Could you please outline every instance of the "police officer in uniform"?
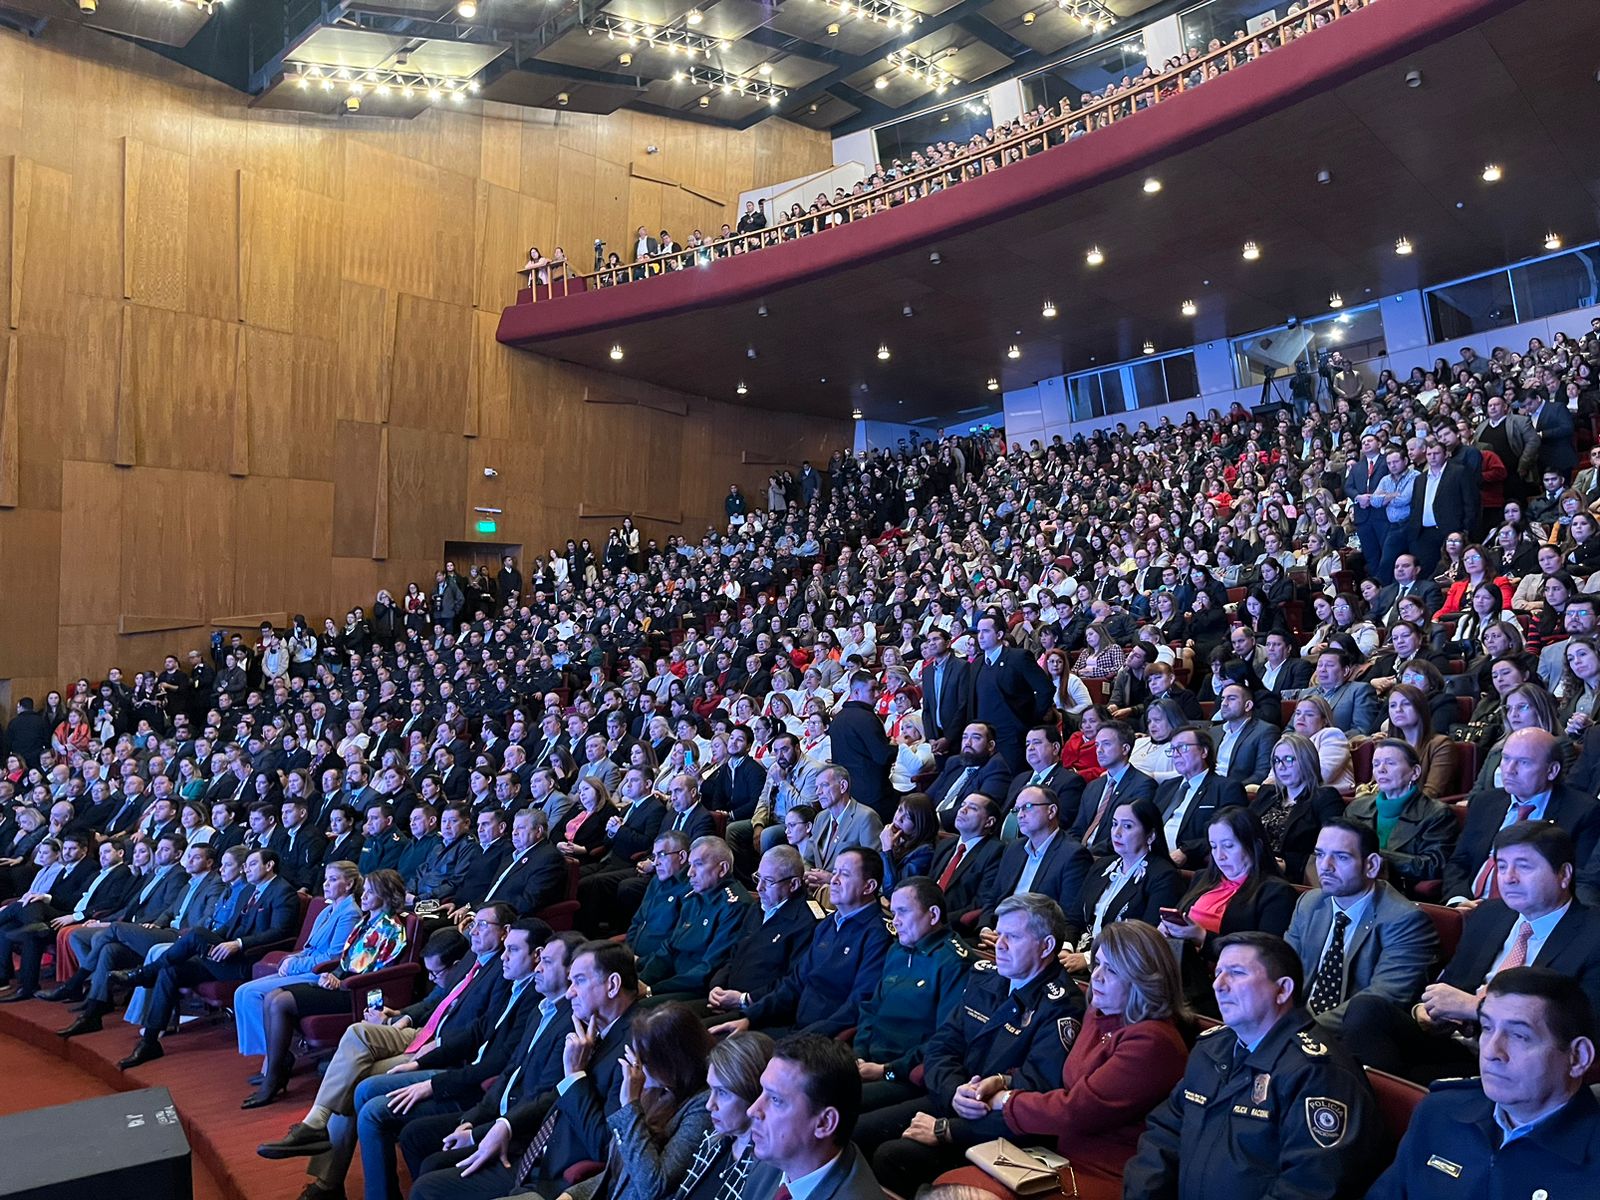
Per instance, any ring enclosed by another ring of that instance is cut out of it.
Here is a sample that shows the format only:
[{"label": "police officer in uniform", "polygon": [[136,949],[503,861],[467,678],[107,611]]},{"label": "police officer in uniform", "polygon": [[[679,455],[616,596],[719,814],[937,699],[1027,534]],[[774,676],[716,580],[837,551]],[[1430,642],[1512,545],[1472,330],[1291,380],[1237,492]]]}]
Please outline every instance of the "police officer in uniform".
[{"label": "police officer in uniform", "polygon": [[1001,1114],[991,1113],[975,1121],[956,1116],[951,1100],[977,1077],[996,1074],[1007,1076],[1007,1087],[1043,1091],[1059,1087],[1065,1059],[1080,1029],[1086,1006],[1083,995],[1066,976],[1057,960],[1066,930],[1066,918],[1054,899],[1027,891],[1001,901],[997,909],[995,962],[977,962],[960,1001],[927,1045],[924,1063],[924,1094],[861,1115],[854,1141],[871,1160],[875,1174],[907,1194],[947,1170],[962,1164],[969,1146],[1010,1134]]},{"label": "police officer in uniform", "polygon": [[641,960],[649,957],[661,947],[677,923],[680,902],[690,889],[687,867],[689,837],[680,831],[665,830],[655,838],[652,873],[642,901],[629,926],[625,940]]},{"label": "police officer in uniform", "polygon": [[663,999],[696,998],[704,994],[711,976],[728,958],[754,900],[742,884],[732,878],[734,856],[725,840],[714,835],[697,838],[690,849],[688,877],[692,888],[678,903],[678,921],[662,946],[641,962],[640,978],[652,988],[652,1002],[660,1003]]},{"label": "police officer in uniform", "polygon": [[1382,1160],[1381,1124],[1376,1104],[1360,1066],[1321,1029],[1298,1002],[1303,982],[1302,967],[1292,949],[1276,935],[1251,931],[1222,938],[1213,987],[1225,1025],[1206,1030],[1191,1053],[1185,1074],[1167,1103],[1155,1109],[1124,1174],[1124,1195],[1155,1200],[1250,1200],[1291,1195],[1306,1200],[1361,1196]]},{"label": "police officer in uniform", "polygon": [[748,908],[743,927],[726,962],[712,974],[710,991],[703,1013],[721,1020],[724,1015],[770,993],[787,974],[796,958],[806,951],[818,924],[804,889],[805,863],[794,846],[783,844],[763,853],[755,879],[757,905]]},{"label": "police officer in uniform", "polygon": [[879,894],[883,872],[882,856],[875,847],[845,847],[835,858],[828,894],[836,910],[818,924],[807,951],[796,958],[789,971],[770,993],[740,1005],[740,1015],[711,1027],[712,1035],[721,1036],[756,1027],[777,1038],[783,1032],[801,1032],[833,1037],[857,1024],[860,1007],[877,985],[892,939],[883,919]]},{"label": "police officer in uniform", "polygon": [[1595,1059],[1595,1013],[1582,987],[1571,977],[1547,968],[1519,967],[1499,971],[1488,984],[1479,1006],[1479,1078],[1439,1081],[1415,1111],[1393,1163],[1367,1195],[1378,1200],[1490,1200],[1550,1200],[1593,1193],[1600,1174],[1600,1103],[1583,1082]]},{"label": "police officer in uniform", "polygon": [[925,876],[915,876],[901,883],[891,895],[891,910],[897,944],[889,953],[877,989],[862,1006],[853,1043],[863,1084],[863,1109],[881,1108],[922,1094],[909,1078],[914,1067],[921,1063],[926,1044],[962,997],[974,959],[965,942],[949,930],[944,911],[944,895],[936,882]]}]

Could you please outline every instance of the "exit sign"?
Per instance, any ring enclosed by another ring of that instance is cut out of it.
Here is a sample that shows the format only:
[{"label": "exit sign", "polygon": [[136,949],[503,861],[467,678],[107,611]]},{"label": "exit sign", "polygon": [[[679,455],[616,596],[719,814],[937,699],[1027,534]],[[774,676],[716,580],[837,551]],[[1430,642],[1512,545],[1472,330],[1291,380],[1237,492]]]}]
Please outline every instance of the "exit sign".
[{"label": "exit sign", "polygon": [[481,518],[476,521],[475,529],[478,534],[493,534],[497,532],[497,523],[495,519],[491,518]]}]

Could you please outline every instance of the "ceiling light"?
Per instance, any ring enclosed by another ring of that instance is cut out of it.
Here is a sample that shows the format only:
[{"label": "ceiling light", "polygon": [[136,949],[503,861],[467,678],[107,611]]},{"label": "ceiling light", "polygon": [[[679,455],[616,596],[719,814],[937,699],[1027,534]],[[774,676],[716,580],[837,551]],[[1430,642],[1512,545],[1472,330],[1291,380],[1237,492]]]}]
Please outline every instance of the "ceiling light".
[{"label": "ceiling light", "polygon": [[442,94],[438,88],[430,88],[428,94],[428,99],[432,102],[437,102],[442,98]]},{"label": "ceiling light", "polygon": [[1260,258],[1260,251],[1258,245],[1253,241],[1247,241],[1244,245],[1242,253],[1243,258],[1248,261],[1254,261]]},{"label": "ceiling light", "polygon": [[889,81],[888,76],[884,75],[877,78],[874,83],[875,90],[883,90],[887,88]]},{"label": "ceiling light", "polygon": [[613,344],[609,352],[609,356],[612,361],[620,361],[625,357],[620,344]]},{"label": "ceiling light", "polygon": [[1544,246],[1546,250],[1554,251],[1560,249],[1562,245],[1562,240],[1555,232],[1549,232],[1544,242]]},{"label": "ceiling light", "polygon": [[1014,360],[1019,359],[1021,355],[1020,349],[1017,344],[1011,344],[1008,348],[1006,353],[1008,358]]},{"label": "ceiling light", "polygon": [[853,420],[859,421],[863,419],[863,411],[858,407],[852,409],[851,416]]},{"label": "ceiling light", "polygon": [[1186,317],[1192,317],[1196,315],[1197,311],[1197,305],[1194,300],[1189,299],[1183,302],[1180,307],[1181,314]]},{"label": "ceiling light", "polygon": [[1142,349],[1143,354],[1148,355],[1154,355],[1156,348],[1154,342],[1147,339],[1143,344]]},{"label": "ceiling light", "polygon": [[344,107],[347,112],[352,113],[359,112],[361,104],[361,99],[359,94],[352,93],[344,99]]},{"label": "ceiling light", "polygon": [[768,309],[764,302],[758,306],[757,315],[760,317],[766,317],[768,314]]},{"label": "ceiling light", "polygon": [[1104,256],[1101,250],[1097,245],[1089,249],[1086,254],[1086,261],[1089,266],[1097,266],[1102,264],[1104,260]]},{"label": "ceiling light", "polygon": [[891,353],[886,343],[880,343],[877,353],[878,360],[882,361],[886,361],[890,359]]},{"label": "ceiling light", "polygon": [[710,100],[708,95],[702,95],[698,101],[698,106],[702,108],[706,108],[709,106]]},{"label": "ceiling light", "polygon": [[631,65],[632,61],[632,54],[624,51],[619,57],[618,62],[625,67]]},{"label": "ceiling light", "polygon": [[463,19],[470,20],[476,17],[478,10],[476,0],[461,0],[457,5],[457,12]]},{"label": "ceiling light", "polygon": [[92,15],[97,12],[98,4],[98,0],[78,0],[78,8],[81,13],[88,15]]},{"label": "ceiling light", "polygon": [[686,16],[687,24],[691,26],[697,26],[703,21],[703,13],[697,8],[689,10]]},{"label": "ceiling light", "polygon": [[1328,306],[1332,309],[1338,309],[1342,308],[1344,303],[1341,295],[1337,292],[1333,292],[1330,297]]},{"label": "ceiling light", "polygon": [[769,77],[772,72],[772,66],[768,63],[763,63],[758,66],[758,73],[764,77]]},{"label": "ceiling light", "polygon": [[1488,163],[1483,168],[1481,175],[1483,181],[1490,183],[1497,182],[1502,178],[1503,172],[1500,165],[1493,163]]},{"label": "ceiling light", "polygon": [[1163,186],[1160,180],[1154,177],[1149,177],[1144,180],[1143,187],[1143,191],[1147,194],[1155,194],[1161,191]]},{"label": "ceiling light", "polygon": [[831,37],[838,36],[840,31],[840,27],[838,23],[830,23],[826,28],[827,35]]},{"label": "ceiling light", "polygon": [[1031,26],[1035,23],[1036,15],[1031,11],[1023,13],[1022,21],[1025,26]]},{"label": "ceiling light", "polygon": [[563,106],[568,106],[570,98],[568,93],[564,92],[558,93],[556,98],[558,105]]},{"label": "ceiling light", "polygon": [[1042,316],[1046,319],[1053,319],[1057,314],[1057,310],[1052,300],[1047,299],[1044,303],[1042,310]]},{"label": "ceiling light", "polygon": [[737,385],[736,389],[736,394],[742,396],[747,395],[748,389],[744,381],[741,380]]},{"label": "ceiling light", "polygon": [[987,381],[986,386],[987,390],[993,392],[999,390],[1000,385],[998,379],[994,377],[990,377]]},{"label": "ceiling light", "polygon": [[1412,245],[1408,238],[1402,236],[1395,241],[1395,253],[1400,256],[1407,256],[1411,254],[1413,250]]}]

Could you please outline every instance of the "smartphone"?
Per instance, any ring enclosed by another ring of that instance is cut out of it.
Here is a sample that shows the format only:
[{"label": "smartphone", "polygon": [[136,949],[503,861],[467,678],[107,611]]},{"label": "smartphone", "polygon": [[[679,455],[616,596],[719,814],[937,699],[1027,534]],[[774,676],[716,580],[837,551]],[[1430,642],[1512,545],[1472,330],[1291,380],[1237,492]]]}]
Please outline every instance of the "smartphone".
[{"label": "smartphone", "polygon": [[1159,910],[1159,916],[1161,920],[1174,925],[1184,924],[1185,921],[1179,909],[1168,907],[1161,907]]},{"label": "smartphone", "polygon": [[381,987],[373,989],[369,989],[366,995],[366,1005],[368,1009],[382,1010],[384,997]]}]

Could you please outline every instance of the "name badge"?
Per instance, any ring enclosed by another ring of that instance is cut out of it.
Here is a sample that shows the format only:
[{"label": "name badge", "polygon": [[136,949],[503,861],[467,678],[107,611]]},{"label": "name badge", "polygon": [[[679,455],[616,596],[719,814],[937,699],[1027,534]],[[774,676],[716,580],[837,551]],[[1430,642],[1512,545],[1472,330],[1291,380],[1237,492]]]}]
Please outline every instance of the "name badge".
[{"label": "name badge", "polygon": [[1443,1172],[1453,1179],[1459,1179],[1462,1173],[1462,1166],[1436,1155],[1432,1155],[1426,1162],[1427,1167]]}]

